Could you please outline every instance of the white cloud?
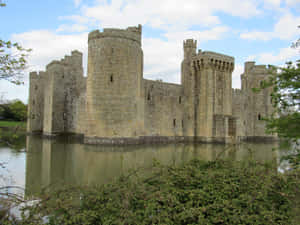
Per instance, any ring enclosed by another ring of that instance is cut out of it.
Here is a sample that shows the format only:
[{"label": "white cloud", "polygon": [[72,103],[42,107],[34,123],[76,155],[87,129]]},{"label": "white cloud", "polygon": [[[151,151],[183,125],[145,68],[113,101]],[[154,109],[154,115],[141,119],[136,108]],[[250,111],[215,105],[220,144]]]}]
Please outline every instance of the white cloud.
[{"label": "white cloud", "polygon": [[74,0],[75,7],[78,7],[82,1],[83,0]]},{"label": "white cloud", "polygon": [[241,35],[239,36],[243,39],[256,40],[260,40],[267,41],[273,38],[274,34],[273,32],[265,32],[257,31],[253,31],[251,32],[239,34]]},{"label": "white cloud", "polygon": [[297,5],[300,6],[300,0],[285,0],[286,4],[289,6],[293,6]]},{"label": "white cloud", "polygon": [[56,32],[82,32],[87,30],[89,28],[86,26],[78,24],[69,25],[65,24],[63,24],[59,26],[56,30]]},{"label": "white cloud", "polygon": [[268,64],[281,65],[290,60],[292,60],[299,55],[299,53],[297,49],[293,49],[289,47],[288,48],[284,48],[280,49],[279,53],[277,54],[265,52],[266,53],[261,53],[257,55],[252,55],[247,58],[247,61],[252,61],[256,60],[259,64]]},{"label": "white cloud", "polygon": [[270,40],[274,38],[278,38],[284,40],[291,40],[296,37],[300,35],[300,31],[297,27],[300,23],[300,16],[296,17],[290,13],[286,13],[286,14],[279,18],[278,22],[274,25],[273,30],[268,32],[264,31],[252,31],[244,33],[241,33],[240,36],[242,39],[257,40],[261,40],[266,41]]},{"label": "white cloud", "polygon": [[46,30],[38,30],[17,34],[12,35],[12,39],[20,42],[23,47],[28,48],[32,48],[33,50],[30,55],[29,60],[29,64],[33,70],[44,70],[44,68],[50,61],[64,57],[64,55],[69,54],[72,50],[76,49],[86,54],[87,50],[87,33],[83,33],[71,35],[60,35],[50,31]]},{"label": "white cloud", "polygon": [[129,0],[125,1],[119,0],[113,0],[110,2],[106,1],[102,1],[95,6],[90,7],[86,6],[82,8],[83,14],[82,16],[84,16],[98,20],[102,27],[108,27],[112,26],[117,27],[124,27],[136,24],[137,18],[141,24],[147,24],[156,28],[165,28],[175,23],[177,27],[185,27],[195,25],[200,25],[209,26],[219,24],[220,22],[219,18],[214,14],[218,12],[226,13],[235,16],[246,18],[259,14],[260,12],[257,8],[255,2],[250,0],[238,1],[240,0],[225,0],[221,1],[213,0],[176,0],[176,3],[172,0]]},{"label": "white cloud", "polygon": [[144,64],[145,66],[145,70],[144,72],[145,78],[156,79],[161,79],[168,82],[180,83],[180,68],[181,62],[183,58],[183,40],[189,38],[195,38],[198,42],[198,46],[202,41],[222,39],[223,35],[230,29],[226,27],[216,27],[209,30],[201,31],[188,31],[176,32],[170,31],[165,34],[166,40],[155,38],[143,38],[143,48],[145,60]]},{"label": "white cloud", "polygon": [[[45,66],[53,60],[59,60],[65,56],[66,54],[70,55],[71,51],[76,49],[83,52],[83,64],[85,68],[87,61],[87,33],[83,33],[74,35],[60,35],[50,31],[46,30],[37,30],[35,31],[27,32],[19,34],[14,34],[11,39],[14,41],[18,41],[24,48],[31,48],[33,49],[28,60],[29,68],[30,71],[36,71],[45,70]],[[2,80],[1,79],[0,86],[1,93],[4,93],[4,97],[8,99],[13,99],[17,98],[23,100],[21,101],[27,102],[28,94],[28,72],[25,72],[25,76],[24,79],[25,85],[19,86],[14,85]]]}]

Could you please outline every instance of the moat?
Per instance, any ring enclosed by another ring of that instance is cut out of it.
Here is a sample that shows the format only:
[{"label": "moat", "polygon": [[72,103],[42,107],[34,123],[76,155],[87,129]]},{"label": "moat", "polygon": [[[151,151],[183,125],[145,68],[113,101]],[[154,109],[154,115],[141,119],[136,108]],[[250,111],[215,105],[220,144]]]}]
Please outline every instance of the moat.
[{"label": "moat", "polygon": [[[25,188],[25,195],[29,196],[38,193],[44,188],[49,188],[64,184],[77,185],[87,185],[108,183],[117,177],[133,169],[145,169],[146,173],[150,172],[154,162],[157,161],[166,165],[181,165],[195,158],[203,160],[214,160],[220,158],[226,158],[232,160],[246,160],[251,158],[263,162],[273,162],[280,171],[283,164],[279,162],[279,157],[284,153],[279,148],[279,143],[245,143],[237,145],[209,144],[178,144],[156,145],[124,146],[106,146],[86,145],[72,141],[43,139],[37,136],[29,136],[19,145],[17,150],[12,147],[0,147],[0,161],[5,163],[5,168],[1,168],[1,186],[19,186]],[[15,188],[9,191],[16,192]]]}]

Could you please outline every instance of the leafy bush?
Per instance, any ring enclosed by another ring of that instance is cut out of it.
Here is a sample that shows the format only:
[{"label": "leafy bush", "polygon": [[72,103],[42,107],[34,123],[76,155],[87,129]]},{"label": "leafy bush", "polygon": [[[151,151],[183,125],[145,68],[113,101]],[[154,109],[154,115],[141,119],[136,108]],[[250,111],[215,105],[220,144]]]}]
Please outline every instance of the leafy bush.
[{"label": "leafy bush", "polygon": [[[18,224],[39,224],[43,215],[48,215],[48,224],[82,224],[86,225],[107,224],[200,224],[277,224],[293,224],[292,217],[293,200],[300,184],[299,176],[285,175],[278,174],[274,165],[270,164],[260,164],[256,162],[235,162],[225,161],[205,162],[194,160],[184,166],[179,167],[167,166],[156,166],[151,176],[146,177],[140,172],[135,172],[130,175],[121,177],[115,182],[103,186],[74,188],[68,188],[44,195],[40,203],[34,207],[29,208],[29,216]],[[5,224],[13,224],[6,220]]]},{"label": "leafy bush", "polygon": [[27,118],[27,107],[22,101],[18,100],[14,100],[14,101],[0,105],[0,115],[2,118],[3,119],[17,121],[25,121]]}]

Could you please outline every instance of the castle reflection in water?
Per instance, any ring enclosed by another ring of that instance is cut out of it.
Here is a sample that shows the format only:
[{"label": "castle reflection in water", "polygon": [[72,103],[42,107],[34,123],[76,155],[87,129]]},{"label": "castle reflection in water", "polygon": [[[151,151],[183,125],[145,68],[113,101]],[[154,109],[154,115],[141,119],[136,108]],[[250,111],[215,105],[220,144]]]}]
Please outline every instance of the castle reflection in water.
[{"label": "castle reflection in water", "polygon": [[151,172],[151,168],[153,164],[153,160],[157,160],[164,165],[181,165],[195,158],[203,160],[214,160],[220,157],[232,160],[242,160],[251,158],[261,161],[273,161],[276,165],[278,152],[272,149],[278,147],[278,143],[262,143],[233,145],[211,144],[171,144],[165,145],[109,146],[86,145],[69,141],[43,139],[36,136],[27,136],[27,143],[26,176],[26,185],[25,190],[27,197],[41,192],[42,189],[48,187],[54,187],[58,184],[84,185],[103,184],[111,181],[120,175],[125,174],[131,169],[140,169],[145,168],[145,171]]}]

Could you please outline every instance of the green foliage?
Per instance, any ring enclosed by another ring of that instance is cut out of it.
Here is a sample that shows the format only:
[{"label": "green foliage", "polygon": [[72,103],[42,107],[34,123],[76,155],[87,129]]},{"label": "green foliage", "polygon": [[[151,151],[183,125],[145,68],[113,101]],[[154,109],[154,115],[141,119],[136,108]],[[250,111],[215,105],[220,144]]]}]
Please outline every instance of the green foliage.
[{"label": "green foliage", "polygon": [[0,7],[5,7],[7,5],[4,3],[0,0]]},{"label": "green foliage", "polygon": [[25,121],[27,118],[27,105],[25,105],[22,101],[18,100],[16,100],[3,104],[0,105],[0,116],[7,120],[20,121]]},{"label": "green foliage", "polygon": [[[260,164],[256,162],[235,162],[225,161],[205,162],[194,160],[184,166],[179,167],[169,166],[156,166],[150,177],[143,177],[140,172],[134,173],[129,176],[123,176],[113,183],[102,186],[74,188],[68,188],[49,194],[44,194],[40,203],[32,207],[27,208],[29,215],[17,224],[41,224],[43,216],[48,215],[48,224],[79,224],[86,225],[109,224],[175,224],[232,224],[285,224],[290,225],[295,224],[292,217],[293,201],[300,185],[299,175],[281,175],[276,172],[276,165]],[[14,224],[7,220],[2,220],[2,224]]]},{"label": "green foliage", "polygon": [[13,117],[14,120],[19,121],[25,121],[27,118],[27,107],[22,101],[18,100],[16,101],[15,101],[9,105],[10,112],[12,113]]},{"label": "green foliage", "polygon": [[253,91],[258,91],[265,88],[272,88],[271,100],[275,110],[270,118],[266,118],[267,124],[267,130],[272,133],[277,133],[280,137],[284,138],[292,143],[295,147],[295,154],[291,155],[288,157],[293,164],[291,164],[295,167],[300,167],[300,151],[299,147],[300,131],[300,61],[298,60],[295,64],[288,62],[285,67],[278,67],[270,66],[270,79],[261,83],[261,87],[257,90]]},{"label": "green foliage", "polygon": [[18,127],[15,127],[14,130],[6,130],[2,128],[0,128],[0,146],[8,146],[13,149],[18,151],[23,149],[25,148],[26,138],[26,133],[23,131],[18,129]]},{"label": "green foliage", "polygon": [[22,47],[17,43],[13,43],[10,41],[4,41],[0,39],[0,79],[4,79],[18,85],[24,83],[20,80],[22,80],[23,72],[26,67],[27,61],[26,59],[31,49],[26,49]]},{"label": "green foliage", "polygon": [[[0,79],[4,79],[18,85],[23,84],[22,80],[23,76],[23,72],[26,68],[28,53],[32,51],[32,49],[27,49],[23,48],[20,44],[16,43],[12,43],[11,41],[5,41],[0,39]],[[4,7],[7,5],[1,1],[0,2],[0,7]]]}]

